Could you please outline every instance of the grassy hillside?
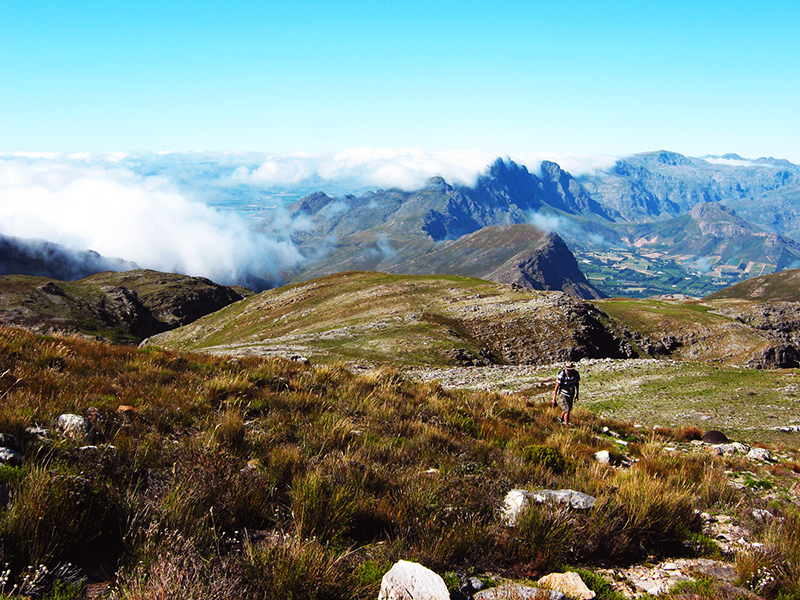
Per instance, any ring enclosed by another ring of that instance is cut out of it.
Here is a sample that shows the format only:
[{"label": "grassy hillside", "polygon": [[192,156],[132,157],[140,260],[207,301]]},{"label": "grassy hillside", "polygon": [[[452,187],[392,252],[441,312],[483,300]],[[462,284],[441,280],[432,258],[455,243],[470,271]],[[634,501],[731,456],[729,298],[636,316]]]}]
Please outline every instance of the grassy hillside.
[{"label": "grassy hillside", "polygon": [[[792,598],[800,594],[800,515],[792,501],[799,468],[797,449],[773,449],[775,463],[753,462],[738,456],[715,456],[689,443],[699,430],[643,429],[576,410],[576,427],[561,427],[548,403],[531,403],[521,396],[443,390],[438,384],[415,381],[387,366],[359,376],[335,364],[316,367],[278,359],[219,357],[107,345],[76,338],[44,337],[0,326],[0,432],[16,435],[25,461],[22,467],[0,466],[0,481],[10,492],[10,502],[0,514],[0,560],[9,564],[0,584],[0,597],[83,598],[87,590],[120,600],[175,597],[193,599],[376,598],[382,574],[398,559],[419,561],[455,582],[453,571],[477,575],[491,585],[507,578],[534,578],[565,565],[580,565],[603,598],[617,598],[599,576],[589,577],[596,567],[692,556],[715,557],[735,571],[735,583],[769,598]],[[497,510],[506,492],[512,488],[578,490],[597,497],[595,508],[583,513],[552,504],[533,505],[514,529],[504,525]],[[696,510],[727,515],[762,546],[743,546],[727,556],[710,537]],[[97,414],[94,440],[65,438],[53,426],[59,413]],[[732,597],[731,585],[712,578],[677,589],[672,597]],[[593,454],[608,449],[614,464],[598,464]],[[759,522],[752,509],[769,509],[772,519]]]},{"label": "grassy hillside", "polygon": [[48,278],[19,275],[0,276],[0,323],[27,327],[40,333],[78,333],[119,343],[137,343],[147,336],[185,324],[242,298],[248,292],[219,285],[203,278],[145,270],[123,272],[104,272],[76,281],[60,281]]},{"label": "grassy hillside", "polygon": [[603,311],[653,343],[659,343],[670,350],[670,356],[675,359],[720,362],[731,365],[743,365],[776,342],[763,332],[735,319],[733,315],[723,314],[721,310],[730,308],[729,304],[722,302],[711,302],[680,299],[632,299],[617,298],[594,301]]},{"label": "grassy hillside", "polygon": [[601,315],[589,304],[561,293],[527,291],[467,277],[390,275],[376,272],[348,272],[263,292],[180,329],[151,338],[148,343],[176,349],[214,351],[239,354],[283,355],[300,354],[319,360],[341,359],[416,364],[455,364],[454,353],[492,362],[541,362],[604,356],[623,357],[620,342],[601,322]]},{"label": "grassy hillside", "polygon": [[706,299],[737,299],[767,302],[800,302],[800,269],[793,269],[773,274],[751,278],[739,283],[709,295]]},{"label": "grassy hillside", "polygon": [[753,317],[754,303],[676,299],[610,299],[585,302],[562,293],[531,291],[464,277],[391,275],[374,272],[348,272],[263,292],[180,329],[151,338],[147,343],[175,349],[275,356],[305,355],[317,361],[346,360],[414,365],[499,364],[542,364],[586,358],[665,357],[681,360],[720,362],[726,365],[768,367],[792,365],[793,355],[774,351],[794,342],[795,331],[800,332],[800,317],[790,320],[785,310],[765,324]]}]

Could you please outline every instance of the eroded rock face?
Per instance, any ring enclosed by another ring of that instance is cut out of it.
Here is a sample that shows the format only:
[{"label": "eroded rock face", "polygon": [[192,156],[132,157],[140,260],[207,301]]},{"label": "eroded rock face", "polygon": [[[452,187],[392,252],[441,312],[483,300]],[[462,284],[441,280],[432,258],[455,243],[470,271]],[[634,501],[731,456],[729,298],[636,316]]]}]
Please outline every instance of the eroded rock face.
[{"label": "eroded rock face", "polygon": [[500,364],[543,364],[567,361],[576,361],[586,358],[635,358],[636,354],[631,344],[606,325],[610,319],[594,305],[565,293],[550,293],[530,303],[511,306],[475,306],[470,314],[457,314],[463,332],[484,346]]},{"label": "eroded rock face", "polygon": [[378,600],[450,600],[450,594],[444,581],[438,574],[417,563],[402,560],[397,563],[383,576]]}]

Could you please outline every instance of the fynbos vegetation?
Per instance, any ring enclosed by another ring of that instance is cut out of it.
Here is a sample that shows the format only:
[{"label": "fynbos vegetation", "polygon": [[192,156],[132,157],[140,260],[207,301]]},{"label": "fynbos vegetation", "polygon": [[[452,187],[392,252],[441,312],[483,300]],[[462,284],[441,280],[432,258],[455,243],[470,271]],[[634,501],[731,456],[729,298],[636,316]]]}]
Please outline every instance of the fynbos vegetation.
[{"label": "fynbos vegetation", "polygon": [[[582,567],[589,580],[596,569],[676,556],[721,556],[736,566],[737,585],[769,598],[800,597],[800,517],[788,491],[800,471],[796,454],[768,464],[692,450],[693,431],[649,430],[606,420],[578,408],[573,429],[561,426],[547,403],[531,403],[522,396],[444,390],[438,383],[415,381],[386,366],[358,376],[340,364],[313,366],[283,359],[229,358],[107,345],[70,337],[40,337],[20,329],[0,328],[0,431],[18,439],[24,464],[0,466],[0,481],[8,499],[0,514],[0,562],[6,565],[0,583],[4,597],[82,598],[101,581],[109,582],[101,594],[119,600],[166,598],[377,598],[381,576],[399,559],[418,561],[443,574],[455,571],[492,579],[537,577],[570,565]],[[591,510],[575,510],[559,504],[532,504],[513,528],[504,523],[499,508],[511,488],[579,490],[598,499]],[[702,513],[730,515],[748,525],[760,544],[729,553],[704,533]],[[90,417],[85,431],[69,435],[56,429],[57,418],[64,413]],[[713,582],[692,590],[693,597],[721,597],[731,591]],[[756,521],[755,509],[769,510],[770,519]],[[598,463],[595,454],[607,449],[610,463]],[[595,589],[611,588],[597,575]],[[771,487],[767,505],[760,482]]]}]

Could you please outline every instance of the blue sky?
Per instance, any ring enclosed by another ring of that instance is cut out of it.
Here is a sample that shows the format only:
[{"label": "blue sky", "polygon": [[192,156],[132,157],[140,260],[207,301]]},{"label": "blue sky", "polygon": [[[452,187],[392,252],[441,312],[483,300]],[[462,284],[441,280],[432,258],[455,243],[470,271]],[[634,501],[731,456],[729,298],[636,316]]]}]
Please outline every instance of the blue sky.
[{"label": "blue sky", "polygon": [[776,156],[800,163],[800,3],[785,1],[627,1],[495,2],[416,0],[388,3],[352,1],[228,2],[0,0],[0,151],[42,151],[255,150],[271,152],[336,152],[351,148],[422,148],[428,151],[470,150],[494,153],[626,154],[664,148],[695,156],[735,152],[747,157]]}]

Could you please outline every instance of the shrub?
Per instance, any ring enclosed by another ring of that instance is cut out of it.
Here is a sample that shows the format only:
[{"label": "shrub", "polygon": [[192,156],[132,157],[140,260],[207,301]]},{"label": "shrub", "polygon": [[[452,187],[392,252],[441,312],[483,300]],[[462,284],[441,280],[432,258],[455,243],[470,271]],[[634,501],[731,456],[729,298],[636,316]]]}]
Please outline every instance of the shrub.
[{"label": "shrub", "polygon": [[553,503],[532,503],[520,514],[515,528],[508,533],[512,536],[509,551],[509,557],[522,564],[522,575],[533,576],[552,570],[562,564],[573,551],[577,538],[576,517],[572,510],[565,505]]},{"label": "shrub", "polygon": [[614,480],[618,487],[605,492],[599,497],[595,507],[584,524],[583,537],[591,554],[597,554],[612,559],[629,558],[668,551],[670,547],[678,547],[690,532],[700,530],[699,517],[694,513],[691,496],[688,492],[670,487],[642,471],[621,472]]},{"label": "shrub", "polygon": [[353,490],[347,487],[331,485],[318,470],[312,470],[304,474],[296,476],[293,482],[291,491],[292,509],[297,534],[300,539],[307,539],[315,537],[324,542],[333,540],[345,533],[356,510],[356,503]]},{"label": "shrub", "polygon": [[232,569],[230,564],[217,560],[206,560],[192,541],[175,532],[163,532],[154,524],[148,531],[141,550],[141,561],[131,569],[123,571],[117,579],[116,587],[110,596],[111,600],[172,600],[176,598],[183,600],[236,600],[248,596],[243,577]]},{"label": "shrub", "polygon": [[566,461],[560,452],[556,449],[549,446],[541,445],[530,445],[523,448],[522,454],[524,459],[529,463],[542,466],[556,473],[562,473],[566,465]]},{"label": "shrub", "polygon": [[765,547],[754,551],[737,553],[736,564],[741,583],[758,594],[768,597],[795,598],[800,597],[800,513],[793,509],[782,519],[773,519],[768,525],[764,535]]},{"label": "shrub", "polygon": [[369,588],[371,597],[377,597],[375,582],[359,578],[349,563],[350,554],[336,552],[314,540],[302,541],[295,537],[277,536],[269,540],[245,544],[245,561],[257,596],[266,600],[284,600],[294,598],[308,600],[334,600],[364,597],[364,588]]},{"label": "shrub", "polygon": [[577,573],[581,578],[588,588],[596,593],[596,600],[624,600],[625,596],[619,592],[617,592],[605,578],[598,574],[583,568],[570,568],[569,570]]},{"label": "shrub", "polygon": [[216,424],[212,431],[212,438],[214,442],[223,448],[235,452],[240,452],[244,450],[246,430],[242,416],[241,411],[234,408],[228,407],[217,420]]},{"label": "shrub", "polygon": [[15,501],[0,522],[0,534],[7,546],[6,551],[13,550],[13,557],[18,566],[30,565],[64,560],[92,545],[96,548],[104,544],[113,548],[118,553],[121,542],[121,534],[118,523],[122,507],[119,497],[109,486],[99,480],[77,475],[68,475],[36,467],[30,470],[29,474],[15,486]]}]

